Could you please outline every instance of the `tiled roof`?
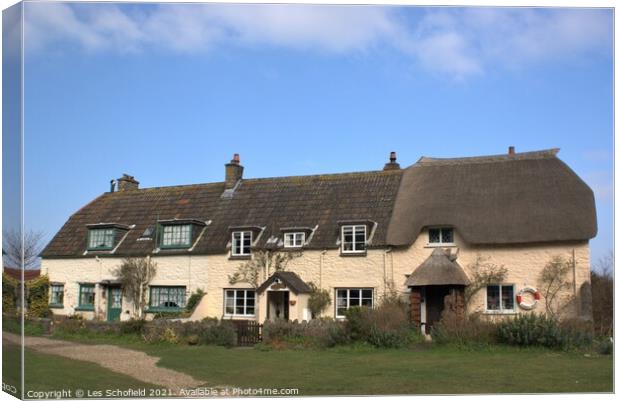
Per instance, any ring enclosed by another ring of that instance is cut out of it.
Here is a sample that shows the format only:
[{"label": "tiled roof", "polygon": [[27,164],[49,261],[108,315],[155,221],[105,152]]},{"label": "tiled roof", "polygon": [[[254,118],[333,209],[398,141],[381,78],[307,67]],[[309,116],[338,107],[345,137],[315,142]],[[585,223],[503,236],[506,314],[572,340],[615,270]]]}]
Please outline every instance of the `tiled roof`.
[{"label": "tiled roof", "polygon": [[[230,239],[230,228],[248,226],[264,228],[257,245],[262,248],[272,235],[281,236],[280,230],[287,227],[305,227],[316,228],[308,245],[308,249],[338,248],[339,221],[370,220],[376,223],[376,228],[369,247],[385,246],[387,228],[402,174],[401,170],[257,179],[243,179],[231,198],[223,197],[224,183],[217,183],[138,189],[103,194],[71,216],[41,254],[45,257],[83,257],[86,249],[87,225],[102,223],[114,223],[131,227],[127,235],[112,253],[117,256],[143,255],[150,254],[156,247],[153,240],[138,240],[148,227],[153,227],[157,221],[176,219],[192,219],[208,222],[204,232],[191,250],[191,254],[210,254],[225,253]],[[162,250],[159,254],[185,253],[189,250]],[[101,255],[111,254],[102,251]]]},{"label": "tiled roof", "polygon": [[[18,268],[4,267],[4,273],[13,278],[19,281],[21,281],[22,274],[22,270]],[[23,269],[23,273],[25,281],[28,281],[36,278],[40,276],[40,269]]]}]

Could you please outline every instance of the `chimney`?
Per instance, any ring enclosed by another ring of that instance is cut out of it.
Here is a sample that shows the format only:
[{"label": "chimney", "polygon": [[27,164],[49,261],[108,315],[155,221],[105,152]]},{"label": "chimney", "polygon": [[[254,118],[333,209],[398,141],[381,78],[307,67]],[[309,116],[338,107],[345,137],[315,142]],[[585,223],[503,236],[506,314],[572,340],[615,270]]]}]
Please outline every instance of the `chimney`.
[{"label": "chimney", "polygon": [[238,181],[242,179],[243,171],[244,167],[240,165],[240,159],[239,154],[235,153],[232,160],[227,164],[225,166],[225,189],[232,189],[236,185]]},{"label": "chimney", "polygon": [[390,154],[389,163],[385,164],[383,169],[384,171],[391,170],[398,170],[400,169],[400,165],[396,161],[397,157],[396,156],[396,152],[392,151]]},{"label": "chimney", "polygon": [[123,174],[123,176],[117,180],[117,183],[118,191],[135,190],[139,189],[139,183],[138,181],[133,178],[135,177],[125,174]]},{"label": "chimney", "polygon": [[509,146],[508,151],[508,155],[512,156],[515,155],[515,147],[513,146]]}]

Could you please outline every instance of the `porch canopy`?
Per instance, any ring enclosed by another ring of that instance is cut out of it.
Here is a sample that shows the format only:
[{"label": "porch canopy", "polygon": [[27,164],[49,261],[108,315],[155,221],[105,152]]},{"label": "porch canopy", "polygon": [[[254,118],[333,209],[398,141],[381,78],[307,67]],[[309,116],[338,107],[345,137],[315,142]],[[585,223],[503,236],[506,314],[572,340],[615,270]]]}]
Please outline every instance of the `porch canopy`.
[{"label": "porch canopy", "polygon": [[304,281],[294,272],[278,271],[273,274],[258,287],[257,290],[258,293],[262,293],[278,280],[290,290],[294,292],[295,294],[308,293],[312,292],[310,286]]},{"label": "porch canopy", "polygon": [[432,253],[407,279],[406,283],[407,287],[434,285],[459,285],[466,286],[470,284],[470,281],[462,268],[454,259],[447,250],[440,248],[435,248]]}]

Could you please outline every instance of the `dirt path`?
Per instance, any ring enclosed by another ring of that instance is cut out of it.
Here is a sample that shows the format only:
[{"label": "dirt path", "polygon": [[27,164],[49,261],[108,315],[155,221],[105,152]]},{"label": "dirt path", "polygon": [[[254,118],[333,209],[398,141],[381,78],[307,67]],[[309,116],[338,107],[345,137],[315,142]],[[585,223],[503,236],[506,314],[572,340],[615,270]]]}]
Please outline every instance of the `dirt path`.
[{"label": "dirt path", "polygon": [[[88,345],[40,337],[25,337],[25,346],[38,352],[56,355],[72,359],[96,363],[108,369],[134,378],[138,380],[171,389],[178,393],[179,389],[190,389],[205,385],[188,375],[169,369],[156,366],[160,358],[151,356],[145,353],[111,345]],[[21,342],[20,336],[10,333],[2,332],[3,340],[20,346]]]}]

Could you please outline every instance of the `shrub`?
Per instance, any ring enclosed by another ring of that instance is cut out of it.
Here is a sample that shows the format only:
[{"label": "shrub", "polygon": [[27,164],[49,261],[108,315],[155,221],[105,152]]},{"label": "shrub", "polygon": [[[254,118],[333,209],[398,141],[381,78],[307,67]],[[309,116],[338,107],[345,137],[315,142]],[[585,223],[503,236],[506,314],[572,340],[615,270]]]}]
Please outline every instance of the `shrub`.
[{"label": "shrub", "polygon": [[585,345],[592,342],[592,338],[591,333],[585,325],[572,321],[567,321],[563,323],[559,323],[556,319],[540,314],[521,314],[511,319],[501,322],[498,326],[497,334],[500,342],[512,345],[525,346],[541,346],[556,349],[560,349],[565,350]]},{"label": "shrub", "polygon": [[207,322],[201,323],[208,326],[202,331],[201,342],[203,344],[225,346],[232,346],[236,345],[236,333],[231,323],[222,321],[218,324],[214,324]]},{"label": "shrub", "polygon": [[358,341],[367,342],[377,347],[401,347],[408,344],[411,337],[412,328],[408,320],[407,311],[404,303],[395,300],[394,302],[385,302],[373,309],[365,307],[358,307],[350,308],[346,314],[347,319],[346,323],[347,333],[352,341]]},{"label": "shrub", "polygon": [[203,290],[199,288],[195,291],[197,292],[192,293],[187,302],[186,306],[186,310],[191,313],[199,303],[205,294]]},{"label": "shrub", "polygon": [[611,355],[613,352],[613,343],[611,339],[612,338],[606,338],[600,341],[597,341],[596,346],[596,348],[597,352],[603,355]]},{"label": "shrub", "polygon": [[278,320],[265,322],[263,329],[263,342],[274,349],[294,347],[315,348],[326,348],[347,343],[349,339],[343,323],[335,321],[331,319],[312,319],[314,320],[300,322],[294,321]]},{"label": "shrub", "polygon": [[451,311],[447,310],[442,313],[442,318],[433,327],[431,332],[433,340],[440,344],[456,344],[461,345],[484,344],[490,344],[496,342],[495,331],[496,333],[496,327],[493,323],[483,320],[479,314],[472,314],[468,316],[464,316]]},{"label": "shrub", "polygon": [[313,317],[319,316],[331,303],[331,299],[329,291],[325,289],[318,289],[314,283],[309,283],[312,290],[308,302],[308,306],[310,310]]},{"label": "shrub", "polygon": [[142,319],[130,319],[132,320],[124,321],[120,322],[120,326],[119,328],[120,334],[141,334],[142,331],[145,325],[146,321]]}]

